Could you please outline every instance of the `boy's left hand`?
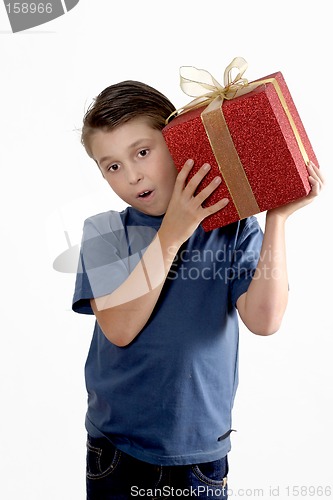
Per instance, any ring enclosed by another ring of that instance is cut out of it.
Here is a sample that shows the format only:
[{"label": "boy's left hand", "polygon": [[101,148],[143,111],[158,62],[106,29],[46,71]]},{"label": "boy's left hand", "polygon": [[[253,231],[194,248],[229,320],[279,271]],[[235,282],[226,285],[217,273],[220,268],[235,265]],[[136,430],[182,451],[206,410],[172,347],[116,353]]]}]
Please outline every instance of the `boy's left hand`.
[{"label": "boy's left hand", "polygon": [[323,176],[318,167],[314,163],[310,161],[307,167],[309,175],[309,182],[311,186],[311,190],[308,195],[302,198],[295,201],[268,211],[266,215],[278,215],[286,219],[293,213],[299,209],[307,205],[313,201],[315,197],[319,195],[325,184]]}]

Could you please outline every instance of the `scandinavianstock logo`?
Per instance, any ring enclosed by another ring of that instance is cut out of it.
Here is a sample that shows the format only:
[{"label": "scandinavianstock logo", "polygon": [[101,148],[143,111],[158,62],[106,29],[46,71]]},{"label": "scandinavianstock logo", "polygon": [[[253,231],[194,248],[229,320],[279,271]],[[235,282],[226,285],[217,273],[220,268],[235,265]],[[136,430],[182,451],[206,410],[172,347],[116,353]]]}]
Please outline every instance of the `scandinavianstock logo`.
[{"label": "scandinavianstock logo", "polygon": [[13,33],[23,31],[49,22],[65,14],[76,6],[79,2],[79,0],[49,0],[30,2],[32,1],[3,0],[5,5],[6,10]]}]

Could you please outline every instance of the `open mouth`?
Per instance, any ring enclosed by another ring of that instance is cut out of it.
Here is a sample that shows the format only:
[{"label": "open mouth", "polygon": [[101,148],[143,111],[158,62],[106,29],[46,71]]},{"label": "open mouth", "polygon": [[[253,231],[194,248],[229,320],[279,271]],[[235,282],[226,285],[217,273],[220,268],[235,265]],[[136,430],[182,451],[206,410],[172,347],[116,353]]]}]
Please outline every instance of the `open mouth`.
[{"label": "open mouth", "polygon": [[153,191],[148,190],[146,191],[145,191],[139,194],[138,197],[139,198],[146,198],[150,196],[152,192]]}]

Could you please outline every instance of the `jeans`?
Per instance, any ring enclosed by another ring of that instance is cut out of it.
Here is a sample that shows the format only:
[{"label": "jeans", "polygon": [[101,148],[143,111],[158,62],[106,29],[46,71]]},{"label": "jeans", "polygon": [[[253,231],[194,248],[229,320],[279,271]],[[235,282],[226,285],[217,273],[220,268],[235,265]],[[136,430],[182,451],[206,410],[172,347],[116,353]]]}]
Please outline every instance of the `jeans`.
[{"label": "jeans", "polygon": [[93,438],[88,435],[87,446],[87,500],[125,500],[134,499],[193,498],[214,500],[228,498],[226,485],[228,469],[228,463],[227,456],[213,462],[182,466],[163,466],[153,465],[136,459],[117,449],[106,438]]}]

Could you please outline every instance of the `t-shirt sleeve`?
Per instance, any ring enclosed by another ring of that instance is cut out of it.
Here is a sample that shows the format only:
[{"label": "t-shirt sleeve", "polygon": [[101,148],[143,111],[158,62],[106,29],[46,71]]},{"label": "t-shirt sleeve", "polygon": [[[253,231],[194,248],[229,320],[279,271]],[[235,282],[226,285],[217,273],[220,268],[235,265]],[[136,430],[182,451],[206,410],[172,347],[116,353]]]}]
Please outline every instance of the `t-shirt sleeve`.
[{"label": "t-shirt sleeve", "polygon": [[239,233],[236,239],[236,243],[233,255],[233,259],[232,266],[230,270],[231,286],[231,292],[230,296],[232,305],[235,306],[238,299],[242,294],[246,292],[250,284],[256,269],[260,254],[263,238],[263,233],[257,220],[255,217],[250,217],[240,222]]},{"label": "t-shirt sleeve", "polygon": [[155,233],[151,228],[136,226],[125,227],[118,212],[110,212],[89,218],[84,222],[83,234],[81,243],[79,263],[77,273],[72,308],[76,312],[86,314],[93,314],[90,304],[91,299],[110,294],[116,290],[128,277],[140,260],[142,255]]},{"label": "t-shirt sleeve", "polygon": [[[126,256],[124,241],[124,230],[121,224],[120,217],[116,222],[112,221],[115,217],[110,218],[111,223],[106,224],[105,218],[95,216],[85,220],[83,230],[78,267],[76,278],[75,288],[72,306],[73,311],[85,314],[93,314],[90,304],[91,299],[111,293],[125,280],[128,275],[128,269],[126,265]],[[123,255],[121,258],[121,251]]]},{"label": "t-shirt sleeve", "polygon": [[90,305],[90,299],[93,298],[93,294],[84,266],[84,265],[81,251],[80,253],[78,268],[76,276],[75,289],[72,304],[72,310],[79,313],[86,314],[94,314],[92,309]]}]

